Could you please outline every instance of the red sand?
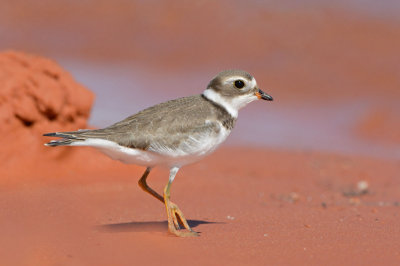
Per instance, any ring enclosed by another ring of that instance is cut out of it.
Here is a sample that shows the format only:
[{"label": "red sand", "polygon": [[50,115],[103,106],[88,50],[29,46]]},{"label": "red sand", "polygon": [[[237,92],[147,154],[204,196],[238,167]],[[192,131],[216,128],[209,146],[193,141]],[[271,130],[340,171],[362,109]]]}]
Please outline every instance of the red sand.
[{"label": "red sand", "polygon": [[[399,180],[398,175],[400,168],[398,163],[361,158],[322,154],[265,150],[233,149],[224,148],[202,162],[183,168],[173,184],[172,198],[181,208],[195,230],[202,233],[198,238],[180,239],[167,233],[166,214],[163,206],[139,188],[136,183],[142,170],[115,162],[109,167],[92,168],[89,176],[88,170],[71,165],[71,170],[48,172],[43,168],[41,180],[24,180],[18,187],[3,189],[0,204],[1,251],[0,256],[2,265],[102,265],[171,264],[216,265],[226,264],[239,265],[340,265],[397,265],[400,259]],[[167,171],[157,171],[148,178],[151,185],[160,192],[167,181]],[[357,195],[356,183],[363,180],[369,183],[368,194]],[[96,156],[82,149],[75,152],[91,156]],[[43,164],[64,164],[60,162],[43,162]]]}]

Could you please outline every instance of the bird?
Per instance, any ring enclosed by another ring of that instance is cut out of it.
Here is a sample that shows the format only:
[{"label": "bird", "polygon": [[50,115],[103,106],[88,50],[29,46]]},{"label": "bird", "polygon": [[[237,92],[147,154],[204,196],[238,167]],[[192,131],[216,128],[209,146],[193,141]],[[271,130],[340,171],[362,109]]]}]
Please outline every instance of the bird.
[{"label": "bird", "polygon": [[[107,127],[99,129],[80,129],[76,131],[47,133],[43,136],[59,138],[44,144],[51,147],[62,146],[84,146],[96,148],[113,159],[129,164],[134,164],[146,167],[145,171],[138,182],[140,187],[165,205],[168,219],[168,232],[180,237],[199,236],[199,234],[190,227],[182,212],[177,205],[170,200],[171,190],[171,185],[180,168],[188,164],[198,161],[213,152],[228,136],[234,127],[238,117],[239,110],[251,102],[260,99],[268,101],[273,101],[272,97],[260,89],[254,77],[246,71],[240,70],[226,70],[217,74],[208,84],[202,94],[175,99],[152,106]],[[147,178],[152,169],[157,166],[169,168],[169,178],[162,195],[153,190],[147,183]]]}]

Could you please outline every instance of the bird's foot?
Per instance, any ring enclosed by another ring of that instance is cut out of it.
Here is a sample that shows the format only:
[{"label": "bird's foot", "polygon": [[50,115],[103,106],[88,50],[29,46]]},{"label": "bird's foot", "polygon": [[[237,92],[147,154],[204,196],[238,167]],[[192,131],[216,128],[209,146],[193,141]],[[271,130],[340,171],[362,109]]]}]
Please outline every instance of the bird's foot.
[{"label": "bird's foot", "polygon": [[[192,230],[189,225],[182,212],[176,204],[169,201],[166,204],[167,211],[168,217],[168,226],[169,232],[176,235],[176,236],[183,237],[199,236],[199,233]],[[180,231],[181,227],[180,228],[180,224],[190,232],[183,231]]]}]

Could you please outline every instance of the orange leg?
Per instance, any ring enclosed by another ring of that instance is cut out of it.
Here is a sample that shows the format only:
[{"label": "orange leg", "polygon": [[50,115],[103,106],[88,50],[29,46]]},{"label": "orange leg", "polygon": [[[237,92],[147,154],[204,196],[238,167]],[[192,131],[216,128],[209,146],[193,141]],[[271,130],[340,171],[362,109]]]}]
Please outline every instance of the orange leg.
[{"label": "orange leg", "polygon": [[[165,204],[167,212],[168,218],[168,227],[169,231],[177,236],[183,237],[190,236],[198,236],[199,234],[191,229],[186,220],[182,212],[177,205],[170,201],[170,187],[175,176],[179,169],[180,168],[174,167],[170,169],[170,174],[169,181],[164,190],[164,197],[158,194],[158,193],[148,186],[146,180],[152,168],[148,167],[142,176],[138,183],[141,188],[145,191]],[[183,225],[189,232],[179,231],[180,227],[179,224]]]}]

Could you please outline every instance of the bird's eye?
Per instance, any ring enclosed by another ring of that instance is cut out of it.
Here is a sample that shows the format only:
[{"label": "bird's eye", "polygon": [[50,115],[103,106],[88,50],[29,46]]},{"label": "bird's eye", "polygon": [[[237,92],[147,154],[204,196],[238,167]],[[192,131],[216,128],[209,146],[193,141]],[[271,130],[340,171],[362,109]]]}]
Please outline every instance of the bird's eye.
[{"label": "bird's eye", "polygon": [[235,87],[240,89],[244,87],[245,85],[245,83],[241,80],[236,80],[234,83]]}]

